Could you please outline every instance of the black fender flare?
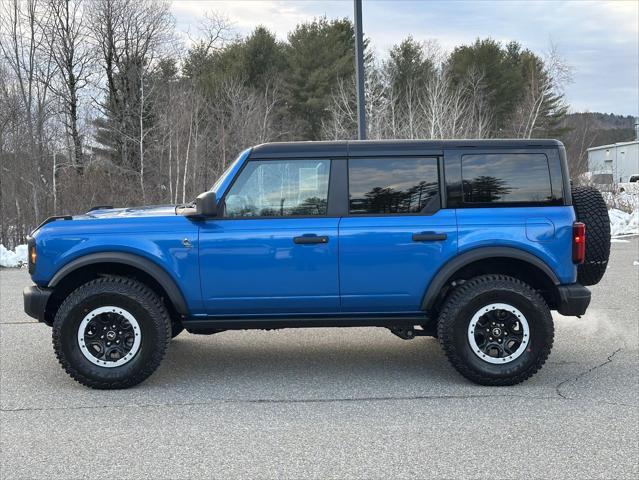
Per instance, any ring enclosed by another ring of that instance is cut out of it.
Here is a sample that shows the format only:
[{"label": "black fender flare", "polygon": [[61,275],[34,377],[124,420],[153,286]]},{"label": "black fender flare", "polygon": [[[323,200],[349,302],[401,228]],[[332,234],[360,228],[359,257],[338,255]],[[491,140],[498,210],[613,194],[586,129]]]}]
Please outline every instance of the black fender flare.
[{"label": "black fender flare", "polygon": [[53,288],[61,282],[66,276],[79,269],[93,264],[108,263],[117,263],[127,265],[138,269],[144,272],[150,276],[164,289],[177,312],[181,315],[188,316],[188,309],[185,299],[180,289],[170,275],[161,267],[152,261],[139,255],[121,252],[99,252],[80,257],[68,263],[58,270],[48,284],[48,287]]},{"label": "black fender flare", "polygon": [[528,252],[516,248],[508,247],[480,247],[466,252],[450,260],[439,269],[430,283],[424,295],[422,302],[422,310],[426,311],[431,309],[434,305],[442,289],[446,284],[447,280],[459,270],[469,264],[483,259],[494,258],[510,258],[524,261],[538,268],[547,275],[554,285],[559,285],[560,281],[552,269],[540,258]]}]

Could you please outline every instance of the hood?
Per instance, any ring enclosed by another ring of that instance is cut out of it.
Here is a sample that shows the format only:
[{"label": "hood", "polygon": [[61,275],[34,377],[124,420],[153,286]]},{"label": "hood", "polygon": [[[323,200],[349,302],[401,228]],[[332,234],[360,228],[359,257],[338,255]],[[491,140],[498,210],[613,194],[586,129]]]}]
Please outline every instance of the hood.
[{"label": "hood", "polygon": [[175,209],[176,205],[157,205],[153,206],[134,207],[124,208],[106,208],[99,207],[91,210],[85,214],[72,217],[79,220],[117,218],[142,217],[163,216],[172,216],[176,215]]},{"label": "hood", "polygon": [[69,215],[50,216],[31,232],[32,237],[42,234],[43,230],[60,234],[75,234],[84,232],[99,233],[106,231],[111,232],[118,229],[122,231],[139,232],[152,231],[169,231],[184,223],[186,217],[176,214],[176,207],[172,205],[158,205],[153,206],[122,208],[96,207],[83,214],[73,216]]}]

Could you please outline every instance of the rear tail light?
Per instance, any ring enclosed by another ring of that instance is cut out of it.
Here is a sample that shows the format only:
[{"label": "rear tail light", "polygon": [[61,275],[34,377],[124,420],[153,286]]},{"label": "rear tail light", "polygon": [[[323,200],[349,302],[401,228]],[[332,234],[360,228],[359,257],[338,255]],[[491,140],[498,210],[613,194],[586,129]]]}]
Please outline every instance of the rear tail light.
[{"label": "rear tail light", "polygon": [[585,259],[585,243],[586,227],[584,223],[578,222],[574,222],[573,225],[572,253],[572,259],[574,263],[579,264],[583,263]]}]

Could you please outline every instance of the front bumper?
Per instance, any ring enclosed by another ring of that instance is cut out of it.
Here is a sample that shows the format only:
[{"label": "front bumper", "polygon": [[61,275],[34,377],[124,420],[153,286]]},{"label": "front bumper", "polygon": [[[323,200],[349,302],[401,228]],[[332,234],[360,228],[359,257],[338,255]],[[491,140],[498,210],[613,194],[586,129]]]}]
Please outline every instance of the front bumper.
[{"label": "front bumper", "polygon": [[582,316],[586,311],[591,299],[591,294],[590,290],[578,283],[563,285],[558,286],[559,301],[557,311],[564,316]]},{"label": "front bumper", "polygon": [[52,290],[34,285],[29,287],[25,287],[23,291],[24,309],[25,313],[31,317],[36,319],[41,322],[47,323],[45,319],[45,312],[48,301],[51,294]]}]

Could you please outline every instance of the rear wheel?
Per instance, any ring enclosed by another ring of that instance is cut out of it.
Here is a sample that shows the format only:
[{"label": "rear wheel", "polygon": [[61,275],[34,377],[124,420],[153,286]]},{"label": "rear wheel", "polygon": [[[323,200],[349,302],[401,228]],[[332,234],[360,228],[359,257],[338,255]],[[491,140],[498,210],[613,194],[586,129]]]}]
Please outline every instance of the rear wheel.
[{"label": "rear wheel", "polygon": [[111,276],[98,278],[79,287],[68,296],[56,314],[52,329],[54,350],[59,361],[67,373],[80,384],[99,389],[115,389],[131,387],[143,381],[155,371],[165,354],[171,336],[171,324],[165,306],[157,295],[143,284],[128,278]]},{"label": "rear wheel", "polygon": [[522,382],[536,373],[546,361],[552,347],[554,332],[553,321],[548,307],[542,297],[528,285],[515,278],[501,275],[483,275],[467,281],[454,290],[443,306],[438,323],[438,338],[451,364],[465,377],[476,383],[484,385],[512,385]]},{"label": "rear wheel", "polygon": [[577,282],[586,286],[598,284],[606,270],[610,253],[610,222],[606,204],[601,193],[596,188],[585,186],[572,187],[572,199],[577,221],[584,223],[586,227],[585,261],[577,267]]}]

